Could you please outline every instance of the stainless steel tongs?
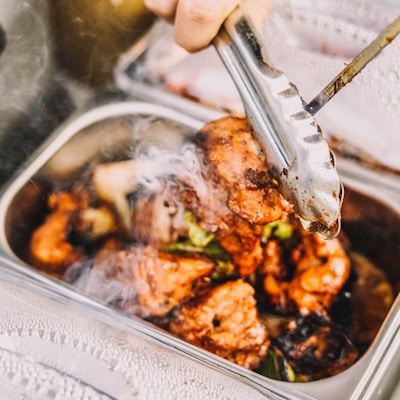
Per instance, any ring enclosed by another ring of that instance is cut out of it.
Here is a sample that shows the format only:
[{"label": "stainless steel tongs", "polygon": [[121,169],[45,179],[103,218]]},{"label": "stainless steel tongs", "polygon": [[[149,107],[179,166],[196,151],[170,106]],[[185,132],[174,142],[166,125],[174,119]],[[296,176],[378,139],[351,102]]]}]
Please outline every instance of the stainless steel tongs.
[{"label": "stainless steel tongs", "polygon": [[237,87],[242,99],[247,116],[263,149],[268,162],[280,183],[282,193],[292,204],[303,226],[307,231],[320,234],[326,238],[334,238],[340,231],[340,212],[343,195],[343,188],[336,170],[334,158],[322,133],[313,116],[327,101],[346,84],[400,32],[400,17],[395,20],[328,85],[309,104],[305,104],[297,89],[282,72],[274,68],[269,64],[261,42],[257,34],[238,6],[228,17],[214,42],[215,47]]},{"label": "stainless steel tongs", "polygon": [[313,233],[317,232],[327,238],[335,237],[340,232],[340,213],[343,191],[332,155],[319,127],[310,113],[306,111],[305,104],[296,88],[283,73],[268,64],[260,40],[239,8],[230,14],[214,42],[216,49],[233,79],[242,98],[247,116],[261,145],[268,162],[280,183],[282,193],[293,205],[305,229]]}]

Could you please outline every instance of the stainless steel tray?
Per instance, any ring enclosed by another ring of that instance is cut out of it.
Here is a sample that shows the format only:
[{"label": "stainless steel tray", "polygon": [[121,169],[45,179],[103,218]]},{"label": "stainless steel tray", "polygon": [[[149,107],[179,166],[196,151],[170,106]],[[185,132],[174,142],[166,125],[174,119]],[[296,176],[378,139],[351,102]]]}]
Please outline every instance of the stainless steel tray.
[{"label": "stainless steel tray", "polygon": [[[316,382],[292,384],[274,381],[240,367],[188,344],[138,318],[130,317],[78,292],[74,288],[40,273],[25,262],[24,253],[28,236],[38,223],[36,218],[42,208],[46,188],[51,184],[67,185],[74,180],[86,163],[104,156],[106,151],[108,159],[131,145],[131,118],[147,118],[164,120],[174,134],[190,136],[202,126],[204,122],[166,107],[142,102],[121,102],[98,107],[74,117],[58,129],[7,185],[0,197],[0,261],[18,275],[22,281],[29,278],[30,286],[43,288],[99,313],[112,325],[116,320],[123,326],[162,346],[167,351],[173,351],[241,381],[271,399],[300,399],[314,398],[324,400],[337,399],[337,387],[342,398],[375,399],[378,393],[391,393],[397,381],[396,372],[400,364],[399,349],[400,303],[396,302],[372,345],[363,357],[353,366],[339,375]],[[372,175],[358,179],[358,172],[350,165],[342,164],[341,173],[346,192],[343,207],[343,229],[357,248],[367,255],[383,268],[397,294],[400,289],[400,270],[395,261],[399,254],[400,233],[397,228],[400,223],[400,196],[396,190],[381,190],[370,185],[370,179],[380,182],[378,177]],[[122,120],[123,129],[107,131],[115,122],[120,128]]]}]

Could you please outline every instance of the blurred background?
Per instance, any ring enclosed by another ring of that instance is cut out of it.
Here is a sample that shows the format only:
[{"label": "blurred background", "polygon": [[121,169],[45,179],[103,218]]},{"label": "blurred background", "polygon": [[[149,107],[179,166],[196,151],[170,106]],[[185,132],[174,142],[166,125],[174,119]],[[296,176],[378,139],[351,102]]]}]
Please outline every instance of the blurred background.
[{"label": "blurred background", "polygon": [[[142,0],[0,0],[0,23],[2,30],[0,37],[0,125],[0,184],[4,183],[41,142],[76,110],[95,102],[103,102],[116,97],[124,98],[126,94],[115,85],[113,72],[120,56],[147,32],[155,19],[146,9]],[[373,35],[374,31],[384,27],[390,16],[399,14],[400,0],[354,0],[349,2],[325,0],[321,2],[277,0],[278,5],[284,7],[292,5],[299,8],[300,16],[307,22],[299,29],[295,28],[282,42],[277,34],[270,36],[278,40],[268,42],[276,66],[286,72],[306,98],[316,94],[343,66],[343,57],[335,59],[326,54],[306,53],[308,41],[323,38],[335,44],[345,45],[343,38],[348,38],[353,49],[361,49]],[[381,67],[385,62],[365,75],[365,80],[354,81],[350,90],[346,89],[319,114],[317,120],[323,128],[327,126],[344,137],[354,133],[354,142],[364,150],[372,152],[374,157],[400,170],[397,151],[400,145],[400,135],[393,135],[393,126],[398,126],[400,105],[400,71],[392,56],[388,70]],[[324,6],[333,12],[326,25],[316,23],[311,14],[324,15]],[[155,62],[158,68],[166,65],[157,52]],[[288,55],[302,58],[305,63],[292,62]],[[270,33],[281,27],[272,25],[266,31]],[[302,45],[294,44],[297,37],[304,41]],[[342,13],[336,22],[337,9]],[[176,69],[174,74],[182,74],[181,70]],[[360,12],[353,13],[352,5]],[[378,115],[379,125],[373,118]],[[343,35],[332,36],[336,31]],[[196,61],[197,67],[205,65]],[[318,28],[318,35],[311,35]],[[194,75],[190,71],[189,80]],[[338,24],[329,26],[332,21]]]},{"label": "blurred background", "polygon": [[96,93],[106,89],[112,89],[112,71],[118,56],[136,41],[150,25],[155,17],[144,8],[143,0],[100,0],[96,1],[84,0],[0,0],[0,25],[2,30],[0,44],[0,90],[1,94],[0,103],[0,183],[4,183],[27,156],[64,120],[75,110],[83,105]]}]

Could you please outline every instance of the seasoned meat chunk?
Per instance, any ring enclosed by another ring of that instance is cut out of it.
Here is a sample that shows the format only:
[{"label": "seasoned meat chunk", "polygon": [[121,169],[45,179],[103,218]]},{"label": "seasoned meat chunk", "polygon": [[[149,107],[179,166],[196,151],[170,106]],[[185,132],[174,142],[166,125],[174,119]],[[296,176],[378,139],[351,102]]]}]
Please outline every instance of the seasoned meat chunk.
[{"label": "seasoned meat chunk", "polygon": [[[153,317],[165,315],[178,305],[194,296],[197,285],[202,286],[203,278],[208,282],[207,278],[214,270],[214,263],[208,258],[198,254],[181,254],[177,255],[166,252],[160,251],[150,246],[144,247],[133,247],[113,254],[106,260],[103,255],[98,262],[94,261],[93,267],[95,280],[101,275],[103,280],[120,286],[120,296],[118,300],[125,311],[138,314],[144,317]],[[87,282],[86,287],[92,286]],[[95,296],[102,296],[100,292]]]},{"label": "seasoned meat chunk", "polygon": [[253,136],[246,119],[227,117],[206,124],[196,137],[196,143],[203,151],[205,159],[205,164],[209,166],[210,178],[214,180],[220,189],[225,191],[227,198],[227,204],[230,210],[245,219],[252,224],[265,224],[282,218],[291,211],[291,207],[278,191],[277,182],[269,176],[267,163],[259,145]]},{"label": "seasoned meat chunk", "polygon": [[180,203],[196,215],[204,229],[215,233],[217,239],[220,243],[231,255],[233,261],[241,276],[245,277],[253,273],[262,260],[262,250],[260,240],[263,225],[276,220],[285,218],[292,210],[291,206],[279,193],[276,181],[269,176],[266,161],[246,121],[240,118],[228,117],[206,124],[194,139],[198,149],[198,156],[203,162],[203,180],[187,181],[185,177],[180,177],[189,187],[176,195]]},{"label": "seasoned meat chunk", "polygon": [[110,208],[106,206],[92,207],[89,193],[85,191],[75,193],[73,192],[59,191],[50,194],[47,201],[50,212],[43,224],[36,229],[32,234],[29,246],[31,259],[34,265],[47,272],[56,275],[63,274],[66,268],[79,261],[85,257],[83,245],[78,246],[73,244],[70,239],[71,234],[78,234],[83,243],[84,239],[88,242],[103,238],[116,231],[117,227],[116,219]]},{"label": "seasoned meat chunk", "polygon": [[350,274],[351,263],[342,246],[339,239],[325,240],[317,235],[304,234],[301,245],[293,253],[293,258],[297,266],[294,277],[289,286],[289,293],[290,297],[295,303],[298,309],[305,314],[312,312],[322,312],[328,310],[335,298],[346,282]]},{"label": "seasoned meat chunk", "polygon": [[63,272],[65,268],[83,258],[81,250],[76,248],[67,240],[69,232],[72,230],[72,222],[79,212],[86,204],[86,200],[75,194],[67,192],[56,192],[50,194],[48,201],[48,205],[50,212],[43,224],[33,232],[29,246],[31,256],[33,264],[49,273],[56,275]]},{"label": "seasoned meat chunk", "polygon": [[213,289],[205,297],[195,304],[184,305],[177,313],[176,317],[170,324],[169,328],[171,332],[191,343],[203,348],[249,369],[257,368],[267,352],[269,341],[265,327],[260,322],[254,296],[254,290],[251,285],[241,280],[228,282]]},{"label": "seasoned meat chunk", "polygon": [[269,241],[265,248],[265,261],[260,271],[264,278],[264,289],[273,305],[281,312],[287,312],[300,311],[304,316],[312,312],[325,313],[329,310],[334,300],[347,281],[350,274],[351,264],[339,239],[326,240],[316,235],[309,234],[300,228],[298,232],[301,236],[298,244],[285,259],[282,246],[276,241]]}]

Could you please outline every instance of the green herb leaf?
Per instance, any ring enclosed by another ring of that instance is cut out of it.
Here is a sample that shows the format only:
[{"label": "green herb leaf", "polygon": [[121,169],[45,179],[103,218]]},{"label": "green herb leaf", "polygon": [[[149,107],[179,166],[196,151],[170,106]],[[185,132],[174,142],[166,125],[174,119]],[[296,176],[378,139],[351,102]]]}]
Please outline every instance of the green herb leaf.
[{"label": "green herb leaf", "polygon": [[305,381],[297,375],[286,359],[278,349],[270,349],[266,358],[258,370],[259,373],[269,378],[283,381],[294,382]]},{"label": "green herb leaf", "polygon": [[184,211],[184,219],[188,226],[189,230],[189,239],[196,247],[204,248],[215,238],[214,234],[207,231],[201,228],[197,223],[193,214],[189,211]]},{"label": "green herb leaf", "polygon": [[292,225],[289,224],[278,220],[265,225],[263,232],[263,237],[267,240],[272,238],[276,238],[282,240],[287,240],[291,238],[293,234],[293,229]]}]

